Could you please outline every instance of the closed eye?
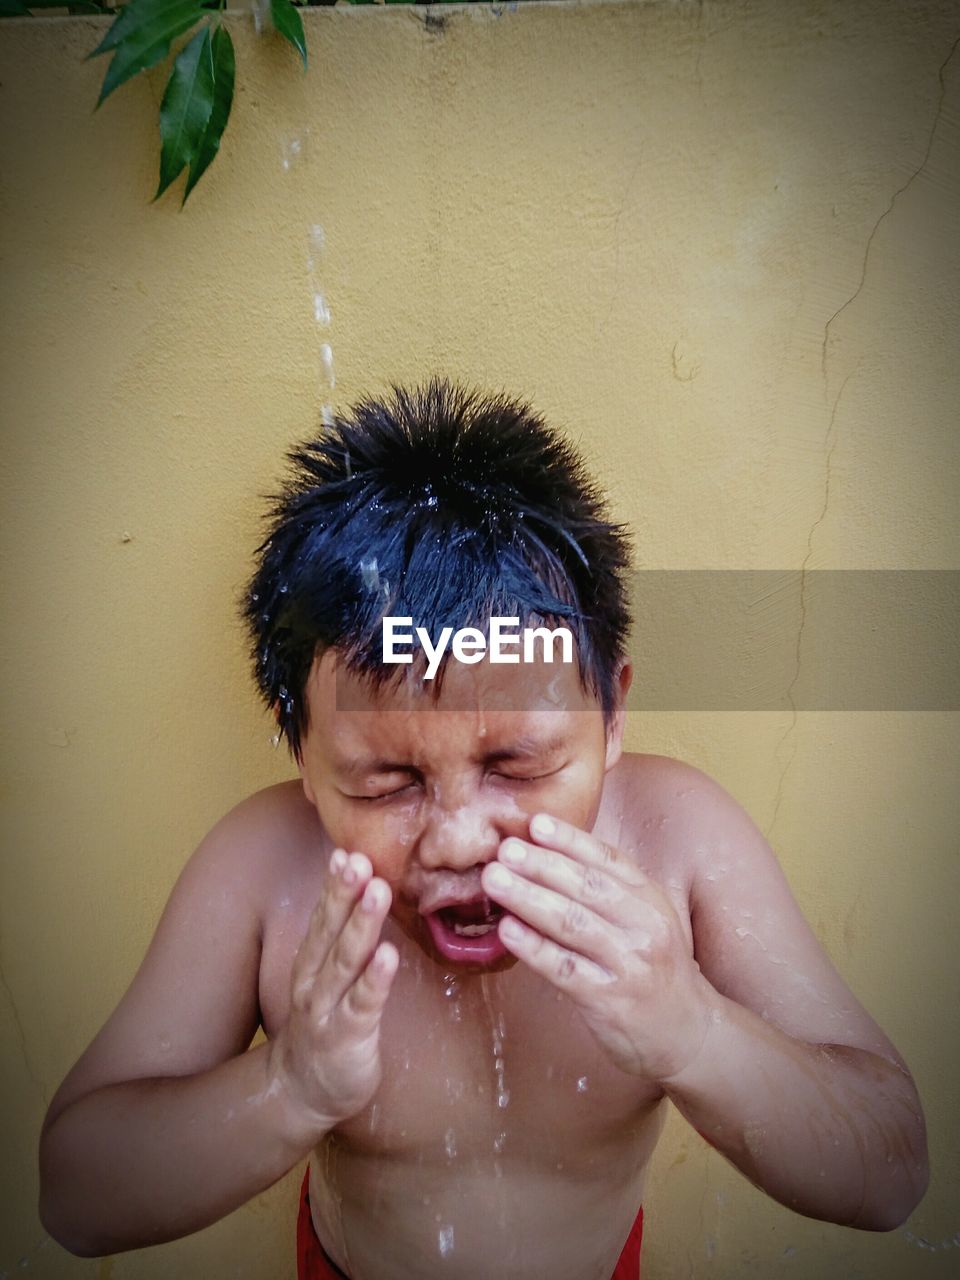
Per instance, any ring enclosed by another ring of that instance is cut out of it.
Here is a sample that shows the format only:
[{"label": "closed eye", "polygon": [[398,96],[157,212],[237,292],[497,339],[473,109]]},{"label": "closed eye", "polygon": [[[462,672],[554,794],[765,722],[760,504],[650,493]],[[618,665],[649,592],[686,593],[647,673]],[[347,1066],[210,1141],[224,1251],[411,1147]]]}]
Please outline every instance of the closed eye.
[{"label": "closed eye", "polygon": [[403,794],[410,791],[418,785],[415,781],[401,787],[385,792],[374,795],[356,795],[349,793],[343,793],[347,798],[358,801],[365,802],[372,802],[389,799]]},{"label": "closed eye", "polygon": [[500,772],[495,772],[492,776],[516,783],[531,783],[543,780],[552,777],[561,770],[557,769],[552,771],[537,775],[512,775]]}]

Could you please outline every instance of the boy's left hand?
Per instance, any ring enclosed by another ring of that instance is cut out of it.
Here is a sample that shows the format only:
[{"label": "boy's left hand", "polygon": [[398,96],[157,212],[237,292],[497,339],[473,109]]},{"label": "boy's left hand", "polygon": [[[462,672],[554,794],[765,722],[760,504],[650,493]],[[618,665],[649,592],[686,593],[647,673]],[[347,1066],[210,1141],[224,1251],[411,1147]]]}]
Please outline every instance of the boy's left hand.
[{"label": "boy's left hand", "polygon": [[535,843],[511,837],[500,845],[498,860],[484,867],[483,890],[509,913],[498,924],[506,948],[573,1000],[592,1031],[618,1068],[660,1082],[682,1071],[700,1052],[711,1020],[713,988],[701,974],[675,910],[665,893],[627,856],[585,832],[547,815],[536,815],[529,828]]}]

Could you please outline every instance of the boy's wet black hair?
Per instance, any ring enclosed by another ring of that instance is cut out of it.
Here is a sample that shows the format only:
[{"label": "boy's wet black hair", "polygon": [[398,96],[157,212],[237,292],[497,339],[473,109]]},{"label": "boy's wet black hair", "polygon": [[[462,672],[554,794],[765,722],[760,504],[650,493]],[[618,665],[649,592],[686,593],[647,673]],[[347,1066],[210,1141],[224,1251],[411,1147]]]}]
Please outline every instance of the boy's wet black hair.
[{"label": "boy's wet black hair", "polygon": [[608,720],[616,704],[618,672],[630,622],[624,579],[629,556],[627,531],[606,518],[605,504],[575,451],[525,403],[500,394],[488,395],[436,379],[413,391],[394,386],[392,397],[364,400],[310,441],[288,452],[292,473],[268,514],[271,532],[257,551],[257,566],[241,609],[252,638],[257,685],[269,707],[276,707],[280,731],[298,760],[308,720],[305,686],[315,656],[333,646],[349,668],[379,686],[412,669],[382,663],[382,616],[410,617],[436,640],[442,626],[488,628],[490,616],[519,617],[520,627],[563,624],[575,633],[581,682],[596,696]]}]

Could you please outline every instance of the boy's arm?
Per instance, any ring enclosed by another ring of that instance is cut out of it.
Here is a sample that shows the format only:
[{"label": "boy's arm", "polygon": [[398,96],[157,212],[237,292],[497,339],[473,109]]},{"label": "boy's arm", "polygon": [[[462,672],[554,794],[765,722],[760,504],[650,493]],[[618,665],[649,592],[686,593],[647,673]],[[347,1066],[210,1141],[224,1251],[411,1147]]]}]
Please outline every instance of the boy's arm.
[{"label": "boy's arm", "polygon": [[[378,1080],[377,1025],[395,967],[392,956],[374,952],[390,897],[382,881],[371,892],[376,910],[362,909],[361,899],[373,881],[366,858],[351,883],[337,875],[315,911],[294,967],[290,1021],[275,1041],[244,1053],[259,1023],[258,992],[265,857],[284,837],[277,825],[276,797],[265,791],[229,814],[200,846],[178,880],[141,968],[112,1016],[62,1084],[48,1111],[40,1142],[41,1217],[48,1232],[74,1253],[97,1256],[184,1236],[222,1217],[285,1174],[348,1111],[361,1109],[366,1097],[350,1097],[341,1076],[362,1079],[362,1093]],[[325,1061],[331,1070],[320,1083],[296,1074],[303,1061]],[[360,1045],[363,1070],[348,1055]]]},{"label": "boy's arm", "polygon": [[[533,820],[531,842],[505,841],[498,856],[515,874],[502,884],[494,864],[483,873],[485,890],[511,913],[499,926],[507,947],[573,998],[591,1029],[620,1068],[659,1082],[686,1118],[750,1179],[777,1200],[809,1216],[870,1229],[892,1229],[906,1218],[926,1190],[927,1162],[923,1116],[913,1081],[896,1050],[848,990],[804,920],[767,842],[738,804],[711,779],[676,760],[657,767],[676,848],[692,855],[691,912],[694,954],[670,900],[629,856],[559,822],[550,831]],[[510,865],[511,846],[522,846],[523,861]],[[522,928],[512,934],[510,921],[520,919]],[[686,791],[682,809],[672,798]],[[642,790],[650,800],[649,774]]]},{"label": "boy's arm", "polygon": [[661,1083],[675,1104],[699,1132],[769,1195],[803,1214],[865,1229],[890,1230],[901,1224],[922,1198],[928,1178],[925,1124],[917,1091],[903,1058],[845,984],[803,917],[769,844],[742,808],[716,783],[691,767],[671,762],[701,794],[702,807],[691,820],[702,837],[688,847],[699,850],[692,869],[691,900],[695,958],[710,987],[711,1016],[701,1050],[683,1069]]}]

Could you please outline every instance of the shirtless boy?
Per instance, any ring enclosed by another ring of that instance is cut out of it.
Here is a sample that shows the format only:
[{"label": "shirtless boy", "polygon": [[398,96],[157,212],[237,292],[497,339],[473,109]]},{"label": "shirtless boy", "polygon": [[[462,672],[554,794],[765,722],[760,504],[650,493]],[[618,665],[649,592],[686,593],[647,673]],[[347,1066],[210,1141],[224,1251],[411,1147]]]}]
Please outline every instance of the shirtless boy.
[{"label": "shirtless boy", "polygon": [[[422,391],[362,405],[298,453],[246,601],[259,684],[298,763],[300,779],[255,794],[214,827],[182,872],[131,989],[54,1096],[41,1136],[41,1215],[48,1231],[75,1254],[101,1255],[175,1239],[219,1219],[308,1159],[298,1241],[300,1276],[346,1275],[353,1280],[605,1280],[637,1275],[641,1202],[667,1100],[757,1187],[798,1213],[872,1231],[899,1226],[926,1190],[927,1160],[922,1108],[902,1057],[844,984],[802,917],[768,844],[739,805],[703,773],[673,758],[621,753],[627,664],[626,544],[571,450],[526,406],[433,383]],[[485,628],[493,615],[573,632],[575,662],[492,663],[447,656],[431,681],[422,662],[384,664],[382,616],[406,617],[435,637],[443,626]],[[268,1042],[248,1049],[259,1025]]]}]

